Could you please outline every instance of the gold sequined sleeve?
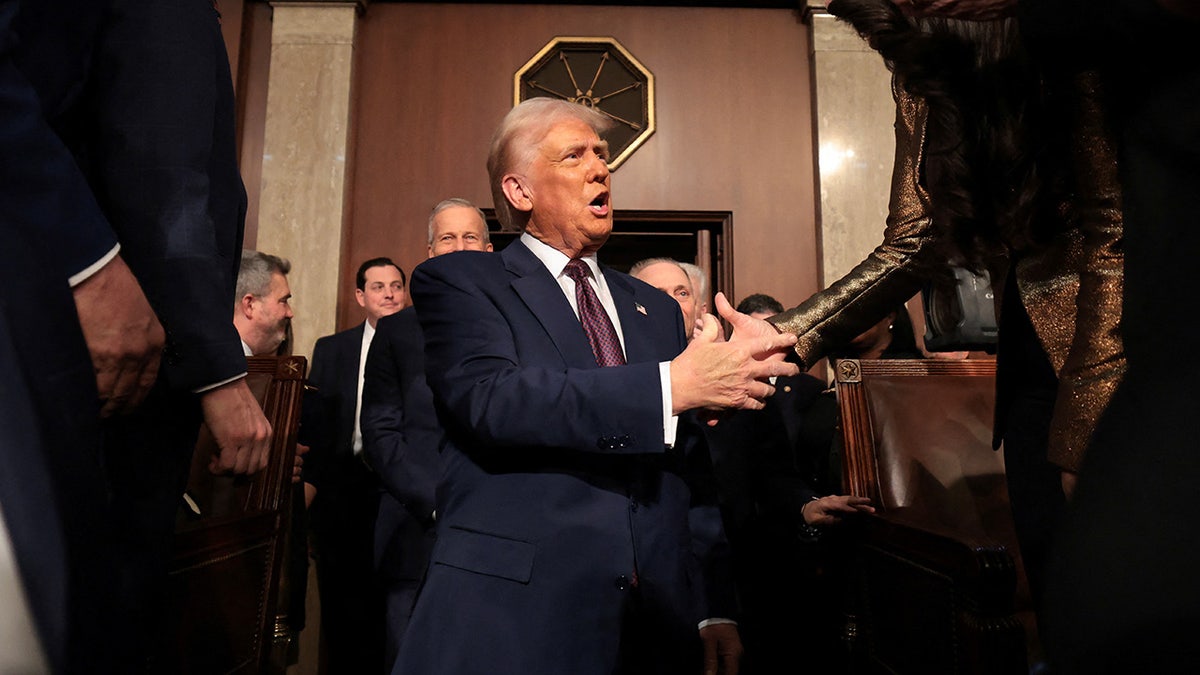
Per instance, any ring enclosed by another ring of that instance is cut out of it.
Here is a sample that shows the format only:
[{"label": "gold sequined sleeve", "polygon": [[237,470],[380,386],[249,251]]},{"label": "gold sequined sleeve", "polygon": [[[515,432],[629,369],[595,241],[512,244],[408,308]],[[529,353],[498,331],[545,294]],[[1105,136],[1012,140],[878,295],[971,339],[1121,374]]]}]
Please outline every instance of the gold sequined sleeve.
[{"label": "gold sequined sleeve", "polygon": [[1123,345],[1119,334],[1123,281],[1123,219],[1115,140],[1106,122],[1100,81],[1095,73],[1085,73],[1074,78],[1073,93],[1078,105],[1075,111],[1072,162],[1076,188],[1073,203],[1082,237],[1080,256],[1076,257],[1079,276],[1075,326],[1072,342],[1059,376],[1059,388],[1047,452],[1049,460],[1068,470],[1077,471],[1098,420],[1109,402],[1125,370]]},{"label": "gold sequined sleeve", "polygon": [[895,129],[896,149],[888,216],[882,244],[845,276],[798,306],[769,319],[779,330],[794,333],[799,339],[794,349],[805,366],[811,366],[831,349],[844,345],[914,294],[921,285],[914,268],[923,253],[928,253],[933,236],[928,194],[920,183],[920,172],[924,149],[927,108],[923,100],[909,95],[894,85],[897,113]]}]

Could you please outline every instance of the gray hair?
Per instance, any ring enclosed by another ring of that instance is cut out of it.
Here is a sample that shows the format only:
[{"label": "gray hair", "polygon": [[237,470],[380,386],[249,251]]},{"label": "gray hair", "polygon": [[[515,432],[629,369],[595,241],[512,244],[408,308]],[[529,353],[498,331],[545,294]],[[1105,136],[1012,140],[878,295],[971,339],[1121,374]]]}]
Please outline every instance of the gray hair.
[{"label": "gray hair", "polygon": [[290,272],[291,263],[286,259],[252,250],[243,250],[236,286],[234,302],[235,306],[247,294],[259,297],[266,295],[269,290],[272,275],[276,273],[286,275]]},{"label": "gray hair", "polygon": [[434,237],[434,222],[438,214],[451,208],[463,207],[471,209],[475,211],[483,225],[483,244],[490,243],[490,236],[487,227],[486,217],[482,210],[469,201],[463,198],[453,197],[444,200],[435,205],[429,216],[427,225],[428,235],[428,244],[432,246]]},{"label": "gray hair", "polygon": [[629,270],[630,275],[636,277],[644,270],[649,267],[656,264],[673,264],[682,269],[686,275],[686,270],[681,262],[668,257],[656,257],[641,260],[635,263]]},{"label": "gray hair", "polygon": [[510,110],[502,120],[491,140],[487,166],[495,210],[504,231],[523,231],[528,218],[527,214],[512,208],[503,192],[502,182],[503,176],[515,170],[524,170],[531,162],[537,145],[557,123],[575,118],[587,124],[601,137],[614,124],[602,114],[591,108],[565,100],[537,97],[522,102]]}]

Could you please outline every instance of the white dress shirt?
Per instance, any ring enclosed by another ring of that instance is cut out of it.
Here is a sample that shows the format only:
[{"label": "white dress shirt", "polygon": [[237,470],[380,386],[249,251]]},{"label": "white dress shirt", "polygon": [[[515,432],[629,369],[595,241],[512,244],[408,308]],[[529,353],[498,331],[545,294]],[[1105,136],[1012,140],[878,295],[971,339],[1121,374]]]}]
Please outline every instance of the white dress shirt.
[{"label": "white dress shirt", "polygon": [[365,367],[370,346],[376,330],[369,320],[364,322],[364,328],[360,351],[360,359],[358,369],[356,403],[354,417],[354,426],[352,444],[354,456],[361,455],[363,446],[360,419],[364,381]]},{"label": "white dress shirt", "polygon": [[[579,312],[577,304],[574,280],[564,273],[566,266],[572,260],[560,251],[540,241],[528,233],[522,233],[520,240],[543,264],[556,280],[578,318]],[[625,343],[619,316],[611,293],[599,266],[596,254],[591,254],[580,259],[591,269],[590,282],[611,321],[625,352]],[[672,447],[675,441],[678,419],[672,412],[673,403],[671,395],[670,362],[665,360],[659,364],[663,420],[664,444]]]}]

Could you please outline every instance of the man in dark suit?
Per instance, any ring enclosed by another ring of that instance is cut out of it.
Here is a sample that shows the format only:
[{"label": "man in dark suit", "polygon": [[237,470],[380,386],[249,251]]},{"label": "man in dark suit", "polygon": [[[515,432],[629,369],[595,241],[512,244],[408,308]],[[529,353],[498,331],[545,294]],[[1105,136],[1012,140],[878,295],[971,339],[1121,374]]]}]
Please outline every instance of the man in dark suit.
[{"label": "man in dark suit", "polygon": [[[202,414],[220,445],[219,468],[249,472],[265,466],[270,428],[244,382],[245,363],[227,313],[241,240],[244,197],[236,162],[232,93],[227,59],[214,6],[201,0],[167,4],[136,0],[58,2],[7,2],[0,6],[0,94],[5,98],[2,146],[3,223],[33,241],[31,259],[46,265],[60,284],[69,284],[96,376],[97,412],[104,416],[104,469],[85,478],[95,484],[106,480],[117,528],[107,547],[117,553],[117,576],[101,582],[111,588],[118,605],[99,622],[121,634],[111,642],[121,652],[118,672],[141,671],[152,639],[177,505]],[[12,327],[15,333],[30,331],[68,351],[72,331],[36,323]],[[105,672],[104,655],[76,654],[88,645],[68,639],[71,655],[91,660],[79,670]],[[35,398],[42,387],[61,395],[54,382],[30,381]],[[54,429],[44,437],[52,455],[60,450]],[[86,487],[68,481],[64,491],[88,492]],[[77,621],[98,622],[93,614],[79,612]],[[158,361],[164,328],[167,343]]]},{"label": "man in dark suit", "polygon": [[[441,473],[440,450],[444,435],[439,425],[424,370],[424,342],[414,308],[409,308],[378,320],[364,375],[361,422],[365,453],[386,491],[381,495],[375,529],[375,566],[386,600],[385,672],[390,672],[398,654],[402,636],[407,627],[418,586],[432,551],[435,492]],[[461,250],[492,251],[484,214],[468,201],[453,197],[434,206],[428,222],[428,257]]]},{"label": "man in dark suit", "polygon": [[379,320],[400,310],[406,302],[405,275],[389,258],[374,258],[363,262],[356,273],[355,299],[368,315],[362,324],[317,340],[309,382],[317,387],[317,398],[306,400],[305,406],[317,405],[318,411],[306,410],[304,424],[316,423],[320,430],[306,432],[311,447],[304,479],[316,488],[310,515],[313,531],[322,613],[321,623],[328,651],[327,663],[331,673],[376,673],[383,663],[384,603],[373,572],[373,536],[379,497],[379,480],[363,456],[363,440],[359,419],[364,366]]},{"label": "man in dark suit", "polygon": [[[689,523],[691,495],[682,475],[684,441],[695,430],[674,416],[695,407],[760,407],[771,387],[755,378],[794,373],[796,367],[768,356],[792,343],[790,335],[760,338],[752,343],[719,340],[719,326],[710,316],[701,336],[688,345],[676,303],[659,291],[597,263],[596,253],[613,228],[606,144],[598,137],[609,122],[590,109],[563,101],[529,99],[509,112],[493,140],[488,164],[496,206],[503,224],[523,230],[523,236],[498,255],[466,251],[427,260],[416,270],[413,293],[426,344],[426,372],[447,440],[443,450],[445,473],[438,492],[438,541],[394,673],[694,673],[701,667],[697,626],[722,608],[709,609],[697,595],[702,586],[691,550],[692,531],[720,531],[719,517]],[[713,642],[736,641],[736,631],[726,623],[709,623],[698,634]],[[722,295],[717,304],[738,323]]]}]

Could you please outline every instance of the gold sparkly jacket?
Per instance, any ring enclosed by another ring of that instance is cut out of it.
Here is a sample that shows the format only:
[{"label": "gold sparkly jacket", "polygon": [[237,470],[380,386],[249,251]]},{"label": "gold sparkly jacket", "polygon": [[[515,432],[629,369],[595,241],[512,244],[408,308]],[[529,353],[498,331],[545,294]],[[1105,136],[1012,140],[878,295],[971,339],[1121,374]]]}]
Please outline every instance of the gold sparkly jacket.
[{"label": "gold sparkly jacket", "polygon": [[[1115,144],[1104,123],[1098,81],[1089,73],[1073,82],[1076,97],[1072,164],[1076,175],[1076,193],[1071,196],[1076,223],[1039,251],[1023,252],[1014,270],[1022,302],[1060,380],[1049,442],[1048,459],[1066,469],[1077,471],[1097,420],[1108,403],[1126,366],[1119,333],[1123,272],[1121,198],[1117,173]],[[831,349],[845,344],[921,288],[919,269],[935,252],[929,197],[920,180],[925,145],[926,103],[896,87],[896,156],[884,242],[846,276],[798,306],[770,319],[780,329],[798,335],[795,351],[803,363],[811,366]]]}]

